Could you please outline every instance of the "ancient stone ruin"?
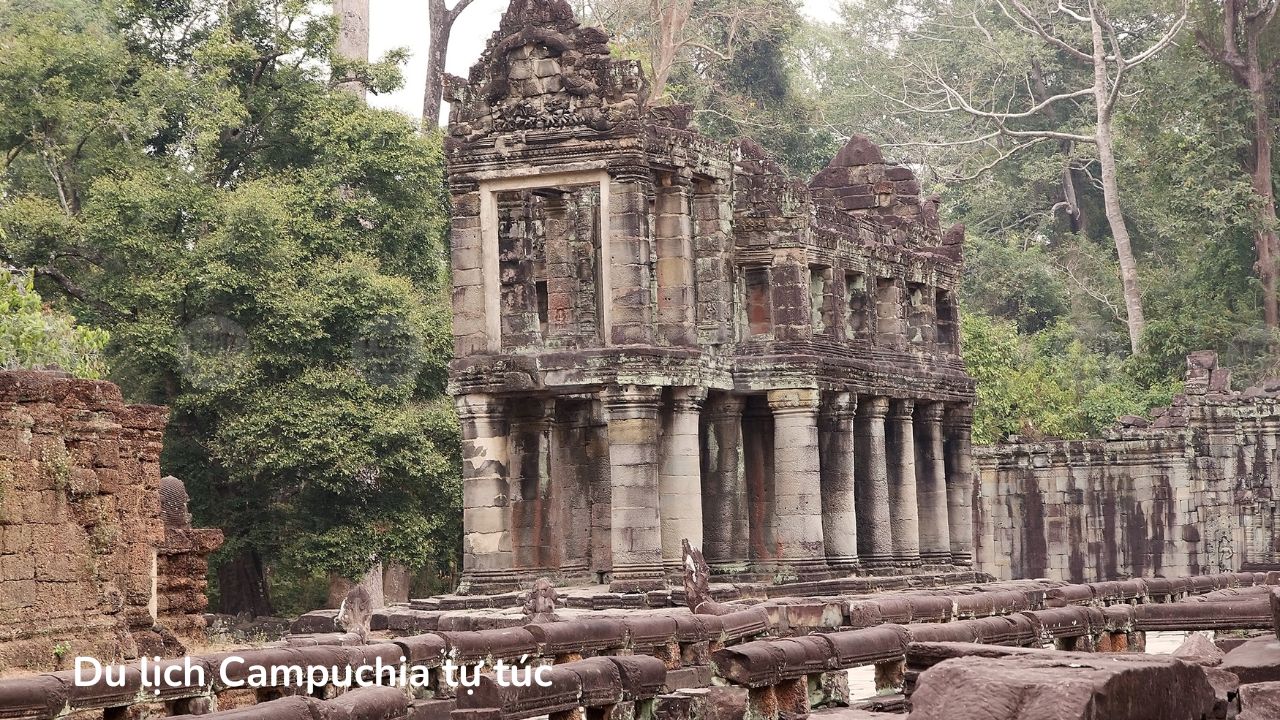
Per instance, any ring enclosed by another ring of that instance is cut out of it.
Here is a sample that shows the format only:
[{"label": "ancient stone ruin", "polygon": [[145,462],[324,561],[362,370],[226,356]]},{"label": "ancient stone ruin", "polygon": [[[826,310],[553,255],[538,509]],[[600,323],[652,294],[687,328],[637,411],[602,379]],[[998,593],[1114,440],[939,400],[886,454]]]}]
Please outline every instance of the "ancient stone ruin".
[{"label": "ancient stone ruin", "polygon": [[186,497],[177,478],[161,479],[159,458],[166,408],[125,404],[117,387],[109,382],[74,380],[60,373],[0,371],[0,667],[52,668],[79,654],[111,659],[182,653],[184,641],[203,640],[207,556],[221,544],[221,531],[191,528],[185,505]]},{"label": "ancient stone ruin", "polygon": [[1122,417],[1104,438],[1065,442],[1014,442],[976,449],[976,463],[980,474],[977,533],[979,567],[999,577],[1046,577],[1078,581],[1150,576],[1179,576],[1239,569],[1275,569],[1280,539],[1276,526],[1274,489],[1280,443],[1280,382],[1273,381],[1241,392],[1231,391],[1230,372],[1219,367],[1214,352],[1189,355],[1185,387],[1169,407],[1155,410],[1152,418]]},{"label": "ancient stone ruin", "polygon": [[637,62],[614,59],[603,31],[580,26],[562,0],[520,0],[512,4],[469,78],[450,78],[451,117],[446,152],[452,201],[453,325],[456,355],[450,377],[464,434],[464,592],[502,592],[550,574],[563,582],[607,581],[615,591],[650,591],[680,580],[682,539],[700,548],[716,574],[741,578],[810,579],[857,571],[902,572],[970,565],[972,551],[970,446],[973,385],[959,357],[956,300],[963,228],[941,232],[935,199],[922,199],[910,169],[887,163],[871,142],[856,137],[809,183],[792,178],[754,142],[719,143],[690,128],[688,107],[646,108],[647,84]]}]

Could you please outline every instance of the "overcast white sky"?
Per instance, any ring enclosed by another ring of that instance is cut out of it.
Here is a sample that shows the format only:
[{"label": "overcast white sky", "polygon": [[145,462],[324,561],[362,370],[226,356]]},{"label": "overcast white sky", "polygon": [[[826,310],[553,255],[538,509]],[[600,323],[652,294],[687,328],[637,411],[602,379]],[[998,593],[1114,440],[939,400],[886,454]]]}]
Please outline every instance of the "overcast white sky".
[{"label": "overcast white sky", "polygon": [[[426,1],[421,0],[370,0],[370,58],[377,59],[390,49],[404,46],[410,50],[411,57],[404,71],[406,86],[397,93],[369,98],[372,105],[397,109],[416,117],[420,115],[421,110],[428,42]],[[459,18],[452,33],[446,70],[456,75],[465,76],[470,67],[478,58],[510,0],[476,0]],[[820,20],[833,20],[837,18],[837,0],[804,0],[803,5],[807,15]],[[449,0],[450,6],[457,0]]]}]

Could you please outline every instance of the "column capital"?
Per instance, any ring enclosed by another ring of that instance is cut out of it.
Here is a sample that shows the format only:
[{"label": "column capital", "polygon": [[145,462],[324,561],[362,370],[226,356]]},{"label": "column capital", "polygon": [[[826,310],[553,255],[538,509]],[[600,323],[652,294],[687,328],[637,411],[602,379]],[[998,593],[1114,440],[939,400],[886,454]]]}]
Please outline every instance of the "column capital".
[{"label": "column capital", "polygon": [[673,389],[672,404],[672,410],[680,412],[696,412],[700,411],[707,399],[707,389],[699,387],[681,387]]},{"label": "column capital", "polygon": [[718,395],[710,401],[707,407],[709,416],[712,421],[718,421],[734,419],[740,419],[746,404],[746,397],[726,393]]},{"label": "column capital", "polygon": [[883,396],[861,396],[858,401],[857,411],[858,415],[866,417],[877,417],[882,418],[886,416],[888,412],[890,403],[890,399]]},{"label": "column capital", "polygon": [[661,388],[652,386],[628,385],[611,387],[601,393],[600,398],[606,408],[617,407],[652,407],[656,409],[661,401]]},{"label": "column capital", "polygon": [[816,413],[820,403],[820,394],[817,389],[807,388],[790,389],[770,390],[767,394],[768,405],[775,415],[796,413],[805,414]]},{"label": "column capital", "polygon": [[857,396],[850,392],[844,391],[839,391],[826,394],[823,399],[821,411],[824,417],[835,420],[851,419],[856,413],[858,402]]},{"label": "column capital", "polygon": [[487,420],[504,419],[506,415],[505,403],[500,397],[485,393],[472,393],[454,396],[455,406],[460,420]]},{"label": "column capital", "polygon": [[972,403],[948,403],[945,408],[945,412],[943,418],[943,422],[950,427],[967,428],[971,427],[973,423],[974,408]]},{"label": "column capital", "polygon": [[918,421],[922,423],[933,424],[940,424],[943,419],[945,411],[944,403],[939,402],[923,402],[917,404],[917,409]]},{"label": "column capital", "polygon": [[890,402],[889,419],[901,421],[908,421],[912,420],[915,403],[914,399],[895,399]]}]

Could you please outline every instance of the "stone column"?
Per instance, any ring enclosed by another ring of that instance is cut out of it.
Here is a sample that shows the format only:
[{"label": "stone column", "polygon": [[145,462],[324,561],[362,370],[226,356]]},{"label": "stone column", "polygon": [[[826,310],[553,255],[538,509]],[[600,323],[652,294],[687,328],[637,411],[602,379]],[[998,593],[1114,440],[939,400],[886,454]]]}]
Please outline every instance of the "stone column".
[{"label": "stone column", "polygon": [[889,484],[890,518],[892,523],[894,564],[899,567],[919,566],[920,560],[919,514],[916,489],[914,434],[912,418],[914,400],[893,400],[891,404],[886,427],[887,450],[889,461]]},{"label": "stone column", "polygon": [[856,506],[859,514],[857,526],[858,556],[861,564],[867,568],[880,568],[890,566],[893,560],[892,527],[890,516],[885,420],[889,405],[888,397],[861,397],[858,403],[855,416],[856,450],[855,476]]},{"label": "stone column", "polygon": [[942,424],[944,408],[942,403],[918,404],[916,412],[917,490],[920,518],[920,556],[925,563],[943,565],[951,563],[951,547],[948,511],[948,496],[946,482],[944,439]]},{"label": "stone column", "polygon": [[606,391],[602,398],[608,428],[611,489],[611,534],[612,576],[610,586],[612,592],[642,592],[666,587],[662,566],[662,549],[658,479],[659,406],[661,394],[659,388],[640,386],[620,386]]},{"label": "stone column", "polygon": [[658,336],[667,344],[673,346],[691,346],[696,344],[697,336],[695,317],[695,275],[690,208],[690,187],[680,178],[665,174],[663,185],[655,189],[655,203],[654,244],[656,252],[657,308]]},{"label": "stone column", "polygon": [[774,419],[775,497],[775,531],[778,564],[793,568],[799,573],[825,569],[820,468],[817,425],[820,392],[815,389],[769,390],[768,401]]},{"label": "stone column", "polygon": [[609,342],[616,345],[654,343],[653,321],[651,243],[649,232],[650,197],[653,185],[645,167],[625,167],[615,171],[609,190],[609,235],[607,242],[609,263],[610,295],[606,300],[609,317]]},{"label": "stone column", "polygon": [[674,388],[670,408],[662,415],[665,422],[662,435],[660,453],[659,485],[663,563],[668,573],[683,574],[682,540],[688,539],[692,547],[701,549],[703,545],[703,516],[701,491],[699,430],[700,411],[705,397],[705,389],[691,388]]},{"label": "stone column", "polygon": [[459,589],[460,593],[498,591],[515,586],[510,526],[507,439],[504,402],[489,394],[468,394],[455,397],[462,435],[463,525],[463,577]]},{"label": "stone column", "polygon": [[558,569],[560,553],[563,548],[562,525],[555,521],[556,500],[550,478],[550,435],[554,403],[546,399],[525,397],[508,400],[506,406],[509,473],[509,500],[511,519],[513,567],[523,575],[544,574]]},{"label": "stone column", "polygon": [[593,430],[591,398],[576,396],[567,396],[556,399],[554,424],[552,430],[550,481],[556,509],[554,522],[558,524],[561,543],[560,554],[560,574],[567,577],[584,577],[588,575],[591,552],[592,510],[592,478],[596,473],[590,453]]},{"label": "stone column", "polygon": [[734,335],[733,295],[732,228],[732,194],[725,186],[710,182],[695,184],[693,203],[693,226],[695,255],[697,315],[700,344],[718,344],[731,341]]},{"label": "stone column", "polygon": [[853,421],[856,410],[856,400],[848,391],[830,394],[824,405],[819,429],[823,533],[827,565],[833,568],[844,570],[856,569],[858,565],[855,473],[855,444]]},{"label": "stone column", "polygon": [[705,560],[713,569],[730,572],[744,569],[749,556],[749,535],[747,493],[743,472],[742,419],[745,397],[719,394],[708,405],[709,423],[707,438],[706,466],[703,470],[702,510],[703,516],[703,551]]},{"label": "stone column", "polygon": [[945,444],[945,465],[949,526],[949,537],[951,545],[952,562],[957,565],[973,565],[973,515],[972,502],[975,479],[972,467],[972,437],[973,409],[971,404],[952,405],[944,418]]}]

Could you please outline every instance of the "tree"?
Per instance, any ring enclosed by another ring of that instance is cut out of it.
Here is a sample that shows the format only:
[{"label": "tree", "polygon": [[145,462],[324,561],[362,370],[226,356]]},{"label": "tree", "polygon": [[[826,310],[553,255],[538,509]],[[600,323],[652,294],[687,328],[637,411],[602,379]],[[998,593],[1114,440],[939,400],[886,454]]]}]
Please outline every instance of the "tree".
[{"label": "tree", "polygon": [[428,0],[429,34],[428,62],[425,85],[423,111],[421,120],[424,131],[438,127],[440,114],[448,47],[453,26],[459,16],[474,0],[458,0],[452,8],[447,7],[445,0]]},{"label": "tree", "polygon": [[1209,3],[1213,21],[1219,26],[1220,34],[1216,39],[1207,28],[1200,28],[1196,34],[1198,44],[1206,54],[1227,70],[1232,80],[1248,94],[1252,119],[1249,154],[1241,157],[1241,168],[1249,175],[1257,201],[1257,227],[1255,231],[1256,271],[1262,285],[1265,322],[1270,329],[1280,328],[1280,308],[1277,294],[1280,283],[1280,235],[1278,231],[1272,160],[1275,128],[1272,119],[1274,100],[1272,93],[1280,66],[1280,55],[1277,51],[1277,26],[1273,26],[1279,4],[1276,0],[1259,0],[1256,5],[1248,0],[1223,0],[1222,4]]},{"label": "tree", "polygon": [[[433,561],[449,566],[460,546],[456,419],[443,393],[449,341],[439,137],[420,135],[410,120],[394,112],[372,109],[337,85],[352,76],[335,70],[336,20],[293,2],[149,4],[109,0],[25,0],[0,7],[0,146],[7,158],[0,184],[0,258],[14,267],[33,267],[40,290],[112,336],[106,351],[113,378],[131,399],[171,406],[162,467],[187,481],[197,521],[223,528],[228,539],[217,560],[222,610],[272,612],[271,590],[298,597],[290,583],[331,572],[358,578],[377,557],[421,567]],[[400,80],[394,61],[348,65],[372,93],[390,89]]]},{"label": "tree", "polygon": [[650,78],[650,106],[678,103],[690,105],[699,130],[716,139],[731,140],[746,136],[757,139],[793,171],[810,175],[825,165],[839,148],[834,135],[816,122],[814,105],[805,94],[807,80],[795,65],[795,42],[803,24],[797,3],[756,0],[581,0],[577,11],[584,23],[598,25],[608,32],[615,52],[642,61]]},{"label": "tree", "polygon": [[[369,52],[369,0],[333,0],[333,12],[338,24],[338,36],[335,48],[336,57],[359,64],[367,63]],[[340,86],[364,98],[366,92],[365,84],[358,82],[347,82]]]},{"label": "tree", "polygon": [[[1128,76],[1135,68],[1157,56],[1176,39],[1188,16],[1185,1],[1178,12],[1153,24],[1149,16],[1128,18],[1128,24],[1112,16],[1100,0],[1091,0],[1077,9],[1060,2],[1049,13],[1037,12],[1020,0],[995,0],[996,17],[983,18],[976,7],[965,6],[945,12],[938,24],[974,28],[960,36],[952,34],[947,42],[995,43],[996,22],[1020,35],[1039,41],[1055,54],[1086,70],[1085,79],[1066,87],[1047,90],[1039,64],[1030,61],[1025,68],[1003,68],[994,81],[950,64],[945,66],[935,57],[915,58],[909,51],[895,56],[919,83],[904,83],[900,94],[889,98],[912,113],[958,115],[982,130],[964,139],[944,141],[951,145],[1003,142],[984,170],[1044,141],[1091,144],[1095,147],[1105,211],[1119,265],[1131,352],[1138,355],[1146,322],[1138,270],[1129,229],[1122,207],[1116,165],[1114,117]],[[1072,105],[1087,100],[1092,102],[1091,131],[1036,127],[1033,121],[1058,106]],[[1026,79],[1022,88],[1010,92],[1004,74],[1011,71]],[[909,32],[917,37],[932,30],[929,25]]]},{"label": "tree", "polygon": [[77,325],[74,317],[47,307],[35,290],[32,276],[0,268],[0,367],[7,369],[47,369],[68,371],[78,377],[101,379],[106,369],[102,353],[107,341],[107,332]]}]

